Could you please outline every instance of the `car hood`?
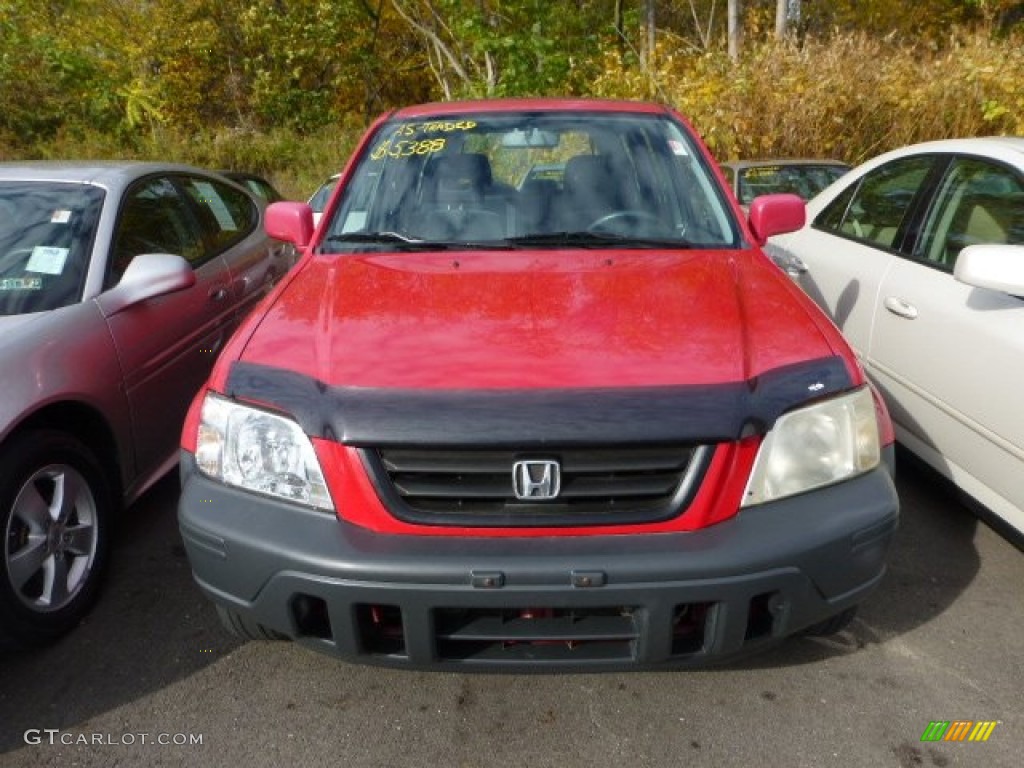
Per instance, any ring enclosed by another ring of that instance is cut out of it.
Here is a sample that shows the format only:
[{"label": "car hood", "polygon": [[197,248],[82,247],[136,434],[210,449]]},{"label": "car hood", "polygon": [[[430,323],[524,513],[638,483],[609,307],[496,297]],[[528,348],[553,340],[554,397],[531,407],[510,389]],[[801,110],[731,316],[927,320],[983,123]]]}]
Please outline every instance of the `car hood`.
[{"label": "car hood", "polygon": [[253,332],[239,358],[245,363],[284,368],[329,386],[431,390],[655,387],[746,381],[769,370],[838,353],[822,330],[822,319],[786,277],[757,251],[622,251],[594,250],[344,255],[316,256],[302,266]]}]

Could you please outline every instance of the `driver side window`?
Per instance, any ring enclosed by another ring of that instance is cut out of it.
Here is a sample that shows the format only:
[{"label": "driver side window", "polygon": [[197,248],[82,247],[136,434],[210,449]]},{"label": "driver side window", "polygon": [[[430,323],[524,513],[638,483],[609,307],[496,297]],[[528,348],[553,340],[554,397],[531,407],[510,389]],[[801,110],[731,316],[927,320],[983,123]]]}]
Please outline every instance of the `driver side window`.
[{"label": "driver side window", "polygon": [[188,209],[187,203],[168,178],[153,178],[145,181],[129,190],[125,197],[117,225],[109,267],[107,285],[112,287],[120,280],[132,258],[143,253],[168,253],[181,256],[197,267],[203,260],[204,250],[198,229]]},{"label": "driver side window", "polygon": [[953,161],[940,187],[936,202],[927,219],[917,256],[950,271],[963,247],[974,244],[1024,244],[1024,182],[1014,170],[982,159],[963,157]]}]

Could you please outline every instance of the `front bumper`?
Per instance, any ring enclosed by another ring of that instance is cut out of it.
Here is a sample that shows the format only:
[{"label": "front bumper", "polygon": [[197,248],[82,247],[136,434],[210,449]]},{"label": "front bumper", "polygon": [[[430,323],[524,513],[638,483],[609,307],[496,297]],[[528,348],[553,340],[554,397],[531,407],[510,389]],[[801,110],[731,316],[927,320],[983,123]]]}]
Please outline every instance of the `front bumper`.
[{"label": "front bumper", "polygon": [[256,624],[321,651],[359,662],[434,669],[619,669],[668,665],[695,666],[723,660],[760,648],[858,604],[877,586],[885,571],[885,557],[898,523],[898,501],[889,473],[882,467],[850,481],[743,511],[730,520],[699,531],[675,534],[526,538],[474,538],[382,535],[348,524],[330,515],[223,486],[197,472],[192,455],[183,453],[179,525],[196,580],[209,598]]}]

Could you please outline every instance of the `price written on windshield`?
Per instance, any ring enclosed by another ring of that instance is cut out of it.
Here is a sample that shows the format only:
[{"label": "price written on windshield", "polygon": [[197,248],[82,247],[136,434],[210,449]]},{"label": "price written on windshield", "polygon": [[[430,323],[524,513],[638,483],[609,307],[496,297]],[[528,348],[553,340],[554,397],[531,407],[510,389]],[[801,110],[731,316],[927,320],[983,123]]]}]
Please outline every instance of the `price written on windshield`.
[{"label": "price written on windshield", "polygon": [[446,140],[442,137],[430,139],[417,140],[397,139],[393,137],[385,140],[370,155],[371,159],[377,161],[389,157],[394,159],[410,157],[414,155],[426,155],[441,151],[445,147]]},{"label": "price written on windshield", "polygon": [[425,134],[449,133],[470,130],[476,126],[476,122],[469,120],[458,121],[436,121],[421,123],[408,123],[398,126],[393,132],[390,138],[386,139],[373,150],[370,156],[372,160],[378,161],[387,158],[397,159],[431,154],[444,150],[447,140],[442,136],[427,138],[416,138]]}]

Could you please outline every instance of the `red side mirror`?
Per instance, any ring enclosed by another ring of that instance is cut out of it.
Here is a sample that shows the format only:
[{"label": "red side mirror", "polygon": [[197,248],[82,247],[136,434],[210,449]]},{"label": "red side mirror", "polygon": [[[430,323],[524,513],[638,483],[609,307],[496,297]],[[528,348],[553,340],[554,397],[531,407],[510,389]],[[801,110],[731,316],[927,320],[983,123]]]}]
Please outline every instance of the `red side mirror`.
[{"label": "red side mirror", "polygon": [[749,224],[759,246],[763,246],[770,236],[801,230],[806,221],[806,208],[804,200],[797,195],[786,193],[759,196],[751,202],[749,210]]},{"label": "red side mirror", "polygon": [[312,237],[314,229],[312,208],[307,204],[296,202],[277,202],[268,206],[265,213],[264,227],[268,235],[274,239],[291,243],[300,249],[306,248]]}]

